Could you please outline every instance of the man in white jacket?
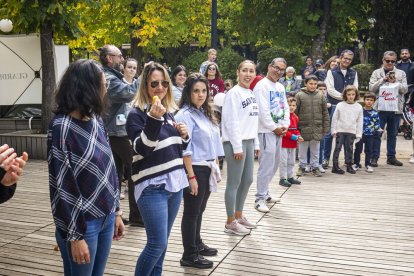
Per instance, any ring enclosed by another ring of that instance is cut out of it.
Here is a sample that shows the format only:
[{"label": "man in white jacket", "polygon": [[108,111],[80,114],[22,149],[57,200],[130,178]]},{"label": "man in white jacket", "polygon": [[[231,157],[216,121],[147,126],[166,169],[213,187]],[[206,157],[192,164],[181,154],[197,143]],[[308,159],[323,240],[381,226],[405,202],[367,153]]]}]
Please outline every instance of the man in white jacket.
[{"label": "man in white jacket", "polygon": [[257,191],[255,203],[256,210],[263,212],[269,212],[269,208],[265,204],[279,202],[280,198],[272,198],[269,193],[269,185],[277,170],[279,165],[282,140],[282,136],[286,134],[288,128],[290,123],[290,114],[284,86],[277,81],[284,75],[287,64],[284,58],[275,58],[268,66],[268,72],[266,77],[257,83],[253,91],[259,108],[259,119],[258,136],[260,145],[259,166],[257,177]]}]

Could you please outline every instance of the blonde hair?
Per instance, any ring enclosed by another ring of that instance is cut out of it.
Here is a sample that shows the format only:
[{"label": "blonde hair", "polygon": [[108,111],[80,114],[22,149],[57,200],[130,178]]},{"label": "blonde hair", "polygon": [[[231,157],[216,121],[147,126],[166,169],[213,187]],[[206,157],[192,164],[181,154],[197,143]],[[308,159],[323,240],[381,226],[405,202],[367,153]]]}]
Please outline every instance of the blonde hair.
[{"label": "blonde hair", "polygon": [[144,68],[142,75],[141,83],[140,83],[138,91],[133,101],[133,105],[143,111],[146,109],[147,105],[152,103],[152,99],[149,97],[148,90],[148,83],[150,79],[151,75],[154,71],[159,71],[163,73],[164,79],[170,83],[167,89],[167,93],[165,97],[161,101],[162,105],[166,108],[167,112],[172,112],[178,109],[173,98],[172,85],[171,80],[167,71],[164,66],[156,62],[149,62]]}]

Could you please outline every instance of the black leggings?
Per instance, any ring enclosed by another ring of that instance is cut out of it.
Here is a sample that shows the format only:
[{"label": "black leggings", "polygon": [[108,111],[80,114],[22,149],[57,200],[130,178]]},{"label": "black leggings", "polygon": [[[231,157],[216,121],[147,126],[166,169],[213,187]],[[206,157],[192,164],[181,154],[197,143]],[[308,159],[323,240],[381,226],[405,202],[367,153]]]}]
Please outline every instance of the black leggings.
[{"label": "black leggings", "polygon": [[333,155],[333,161],[334,163],[338,163],[339,155],[343,144],[344,148],[345,164],[350,165],[352,164],[353,150],[353,144],[356,137],[355,134],[350,133],[340,132],[341,133],[336,133],[336,140],[335,149]]},{"label": "black leggings", "polygon": [[198,255],[198,245],[202,243],[200,232],[202,221],[203,212],[205,211],[208,199],[211,193],[209,187],[209,180],[211,169],[206,166],[194,166],[192,167],[197,178],[198,186],[198,195],[196,196],[191,195],[190,187],[185,188],[183,192],[184,204],[184,208],[181,226],[183,246],[184,246],[184,250],[183,259],[191,259]]}]

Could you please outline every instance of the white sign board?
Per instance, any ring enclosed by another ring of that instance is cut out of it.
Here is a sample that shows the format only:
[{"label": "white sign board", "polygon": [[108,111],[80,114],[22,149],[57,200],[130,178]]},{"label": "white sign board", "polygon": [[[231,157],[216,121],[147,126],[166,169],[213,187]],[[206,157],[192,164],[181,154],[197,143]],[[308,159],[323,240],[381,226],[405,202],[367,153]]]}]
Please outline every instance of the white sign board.
[{"label": "white sign board", "polygon": [[[41,65],[40,35],[5,35],[0,37],[0,56],[3,60],[0,63],[0,105],[33,104],[41,104],[42,98]],[[69,64],[69,51],[68,46],[55,46],[55,52],[54,50],[56,79],[58,81],[60,77],[66,69]]]}]

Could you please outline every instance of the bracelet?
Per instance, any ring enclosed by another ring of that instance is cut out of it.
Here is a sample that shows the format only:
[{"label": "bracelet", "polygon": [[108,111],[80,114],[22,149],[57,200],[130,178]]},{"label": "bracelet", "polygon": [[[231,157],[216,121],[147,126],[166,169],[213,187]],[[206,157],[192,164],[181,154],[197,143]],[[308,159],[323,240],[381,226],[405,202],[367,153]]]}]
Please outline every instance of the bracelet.
[{"label": "bracelet", "polygon": [[195,179],[197,179],[196,175],[192,176],[187,178],[190,180]]}]

